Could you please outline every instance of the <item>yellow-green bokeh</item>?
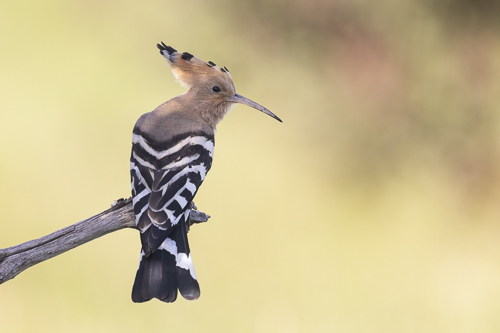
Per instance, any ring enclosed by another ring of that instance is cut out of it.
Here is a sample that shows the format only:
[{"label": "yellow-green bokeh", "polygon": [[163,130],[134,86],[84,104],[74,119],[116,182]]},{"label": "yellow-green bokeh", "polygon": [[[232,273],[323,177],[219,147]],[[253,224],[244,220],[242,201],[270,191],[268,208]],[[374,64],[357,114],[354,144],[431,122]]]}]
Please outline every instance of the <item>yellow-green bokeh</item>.
[{"label": "yellow-green bokeh", "polygon": [[0,287],[0,332],[136,332],[140,331],[245,332],[499,332],[500,301],[500,41],[499,6],[493,1],[445,0],[436,5],[431,1],[305,1],[107,1],[5,1],[0,6],[0,249],[37,238],[109,208],[114,199],[130,196],[128,163],[132,129],[137,117],[182,92],[154,45],[159,41],[229,68],[239,93],[265,106],[284,120],[283,125],[249,108],[237,105],[218,127],[214,164],[195,201],[198,207],[212,216],[209,223],[194,227],[188,236],[203,296],[197,301],[131,303],[130,294],[139,255],[140,240],[135,230],[118,231],[31,268]]}]

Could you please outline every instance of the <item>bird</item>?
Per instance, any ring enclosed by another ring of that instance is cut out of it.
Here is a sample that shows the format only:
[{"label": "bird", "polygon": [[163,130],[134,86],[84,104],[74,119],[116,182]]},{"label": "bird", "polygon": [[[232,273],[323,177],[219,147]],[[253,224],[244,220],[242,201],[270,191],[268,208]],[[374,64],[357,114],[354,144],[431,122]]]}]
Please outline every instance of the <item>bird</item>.
[{"label": "bird", "polygon": [[211,167],[214,150],[216,126],[224,117],[235,103],[244,104],[260,111],[281,122],[282,120],[266,108],[237,93],[231,75],[226,67],[219,67],[211,61],[206,62],[187,52],[181,53],[162,42],[156,46],[171,68],[174,76],[188,91],[165,102],[152,111],[144,114],[138,119],[133,129],[130,164],[132,199],[136,225],[139,230],[142,246],[139,263],[132,290],[132,301],[138,303],[145,302],[155,298],[167,303],[174,302],[177,297],[177,291],[187,300],[199,299],[200,289],[194,268],[187,237],[189,218],[194,197]]}]

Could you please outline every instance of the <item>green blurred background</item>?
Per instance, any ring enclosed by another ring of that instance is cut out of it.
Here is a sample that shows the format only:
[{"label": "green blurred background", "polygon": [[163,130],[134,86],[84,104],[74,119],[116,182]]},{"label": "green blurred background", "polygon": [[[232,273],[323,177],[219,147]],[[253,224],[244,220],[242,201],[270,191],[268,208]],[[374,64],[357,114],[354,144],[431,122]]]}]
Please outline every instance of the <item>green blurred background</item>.
[{"label": "green blurred background", "polygon": [[131,303],[130,295],[139,255],[140,240],[135,230],[118,231],[31,268],[0,287],[0,331],[11,332],[339,332],[500,332],[500,20],[500,2],[491,0],[407,0],[369,0],[192,1],[25,1],[3,0],[0,5],[0,231],[0,249],[37,238],[102,211],[116,199],[130,196],[129,161],[132,127],[139,116],[182,92],[155,46],[159,41],[229,68],[239,93],[269,108],[284,120],[283,125],[248,107],[236,106],[218,128],[213,168],[194,202],[212,217],[208,224],[193,227],[189,237],[203,296],[197,301]]}]

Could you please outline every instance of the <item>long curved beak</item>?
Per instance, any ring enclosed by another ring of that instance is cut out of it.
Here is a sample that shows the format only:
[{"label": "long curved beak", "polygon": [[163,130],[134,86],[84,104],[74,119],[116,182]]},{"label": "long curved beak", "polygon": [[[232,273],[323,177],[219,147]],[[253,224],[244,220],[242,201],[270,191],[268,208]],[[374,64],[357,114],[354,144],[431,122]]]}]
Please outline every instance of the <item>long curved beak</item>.
[{"label": "long curved beak", "polygon": [[282,120],[270,111],[257,103],[256,103],[249,99],[238,94],[236,94],[228,100],[232,103],[240,103],[249,106],[262,112],[272,117],[280,122],[282,122]]}]

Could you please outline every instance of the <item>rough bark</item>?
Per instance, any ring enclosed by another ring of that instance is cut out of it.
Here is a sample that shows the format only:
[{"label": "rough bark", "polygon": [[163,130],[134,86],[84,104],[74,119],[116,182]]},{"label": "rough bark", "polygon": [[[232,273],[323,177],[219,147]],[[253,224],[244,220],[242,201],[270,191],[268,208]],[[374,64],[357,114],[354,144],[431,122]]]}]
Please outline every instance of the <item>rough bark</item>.
[{"label": "rough bark", "polygon": [[[126,199],[119,199],[108,210],[48,235],[10,248],[0,249],[0,284],[12,279],[26,269],[30,267],[74,248],[99,237],[118,230],[126,228],[136,228],[135,223],[135,218],[132,205],[132,198]],[[191,220],[188,222],[189,226],[196,223],[206,222],[210,216],[198,211],[194,205],[192,205]]]}]

